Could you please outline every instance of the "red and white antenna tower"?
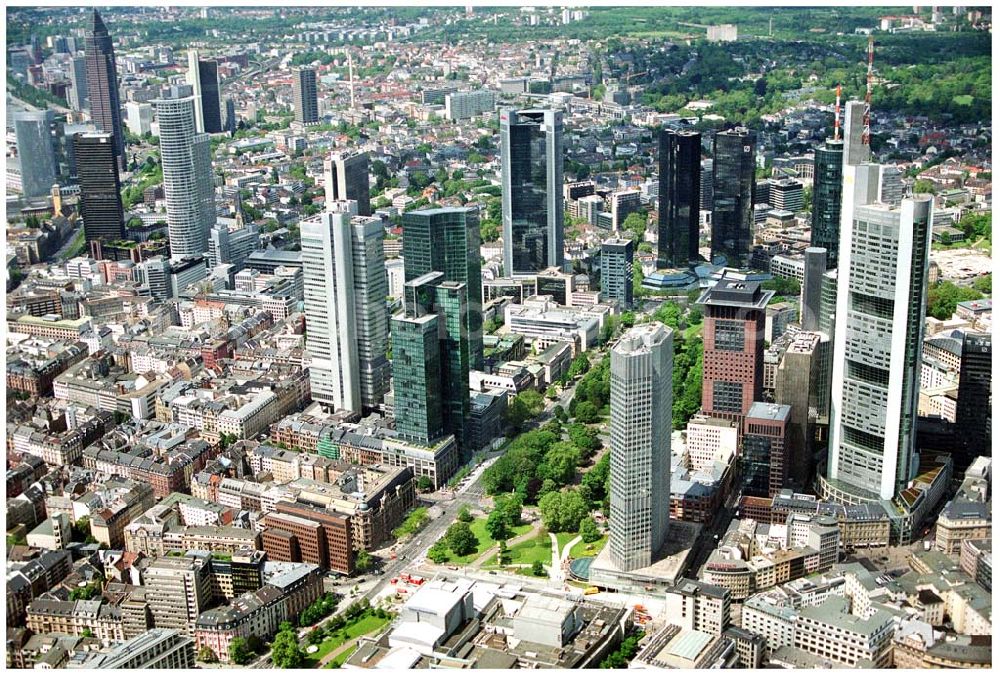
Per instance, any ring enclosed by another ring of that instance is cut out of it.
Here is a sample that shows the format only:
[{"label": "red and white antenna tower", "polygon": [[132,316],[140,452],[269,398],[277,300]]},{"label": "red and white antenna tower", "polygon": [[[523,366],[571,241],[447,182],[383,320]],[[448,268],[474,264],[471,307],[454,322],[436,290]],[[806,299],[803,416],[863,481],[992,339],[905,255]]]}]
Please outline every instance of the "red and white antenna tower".
[{"label": "red and white antenna tower", "polygon": [[868,41],[868,59],[867,82],[865,99],[863,129],[862,143],[867,147],[870,143],[870,123],[871,99],[873,84],[874,37],[870,35]]},{"label": "red and white antenna tower", "polygon": [[841,85],[838,83],[836,90],[835,114],[834,127],[834,141],[839,141],[840,137],[840,113],[841,91]]}]

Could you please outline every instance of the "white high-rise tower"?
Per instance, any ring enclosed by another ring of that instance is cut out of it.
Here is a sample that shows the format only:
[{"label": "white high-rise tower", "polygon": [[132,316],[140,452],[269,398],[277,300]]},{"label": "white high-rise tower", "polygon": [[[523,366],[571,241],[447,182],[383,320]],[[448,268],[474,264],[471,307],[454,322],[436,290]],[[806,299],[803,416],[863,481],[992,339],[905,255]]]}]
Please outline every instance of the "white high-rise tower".
[{"label": "white high-rise tower", "polygon": [[153,102],[157,114],[167,213],[168,231],[172,261],[207,253],[209,231],[216,222],[214,186],[212,172],[209,135],[195,133],[195,97],[190,97],[157,100]]},{"label": "white high-rise tower", "polygon": [[666,541],[669,520],[672,396],[673,341],[671,329],[660,323],[656,322],[630,328],[611,350],[611,407],[610,534],[609,546],[612,564],[621,571],[630,571],[650,566],[656,560]]},{"label": "white high-rise tower", "polygon": [[335,410],[358,414],[379,404],[388,389],[389,365],[386,355],[388,344],[388,312],[384,302],[388,292],[382,249],[383,228],[377,219],[356,216],[357,206],[354,201],[342,201],[328,206],[329,210],[301,223],[301,235],[304,283],[304,304],[307,327],[306,346],[310,355],[310,380],[313,399]]},{"label": "white high-rise tower", "polygon": [[840,239],[830,421],[830,441],[827,474],[820,480],[823,497],[846,504],[892,499],[916,473],[918,464],[915,444],[920,361],[923,338],[933,207],[932,198],[920,195],[903,200],[899,206],[879,202],[881,166],[863,161],[850,165],[847,160],[865,155],[850,152],[851,135],[848,127],[848,149],[845,153],[843,204]]}]

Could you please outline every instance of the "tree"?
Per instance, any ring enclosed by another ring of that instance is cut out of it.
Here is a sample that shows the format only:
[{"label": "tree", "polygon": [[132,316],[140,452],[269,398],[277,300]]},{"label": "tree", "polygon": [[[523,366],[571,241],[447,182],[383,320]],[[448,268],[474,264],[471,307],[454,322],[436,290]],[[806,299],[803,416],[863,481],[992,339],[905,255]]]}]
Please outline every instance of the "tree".
[{"label": "tree", "polygon": [[515,493],[494,497],[494,511],[501,514],[505,523],[508,527],[515,527],[522,524],[521,516],[523,508],[523,503],[519,495]]},{"label": "tree", "polygon": [[509,425],[517,431],[530,419],[537,417],[544,410],[544,398],[540,393],[532,389],[529,389],[518,394],[513,400],[507,410],[505,416]]},{"label": "tree", "polygon": [[633,212],[627,216],[622,224],[620,229],[631,234],[634,243],[639,243],[643,241],[646,228],[646,215],[641,212]]},{"label": "tree", "polygon": [[533,576],[541,577],[545,576],[546,572],[543,563],[539,560],[534,560],[531,567],[531,572]]},{"label": "tree", "polygon": [[600,461],[584,474],[581,480],[581,491],[585,490],[589,495],[589,500],[593,502],[601,503],[608,497],[608,486],[610,470],[610,454],[605,454]]},{"label": "tree", "polygon": [[473,521],[473,517],[467,505],[463,505],[460,509],[458,513],[457,519],[464,523],[470,523]]},{"label": "tree", "polygon": [[246,638],[240,636],[236,636],[230,641],[229,648],[229,656],[231,662],[241,665],[246,665],[250,663],[254,656],[250,649]]},{"label": "tree", "polygon": [[456,522],[449,527],[445,536],[445,540],[449,549],[458,556],[465,556],[475,552],[478,546],[478,541],[467,523],[461,522]]},{"label": "tree", "polygon": [[576,421],[585,424],[596,423],[599,419],[599,412],[597,407],[591,402],[584,402],[576,407]]},{"label": "tree", "polygon": [[546,530],[550,532],[568,532],[578,528],[581,521],[588,513],[587,505],[579,491],[575,490],[564,490],[560,492],[551,492],[541,497],[538,504]]},{"label": "tree", "polygon": [[485,526],[487,533],[493,541],[501,542],[508,537],[508,525],[506,521],[506,517],[503,512],[494,509],[487,518]]},{"label": "tree", "polygon": [[592,543],[598,541],[601,536],[600,532],[594,519],[588,515],[579,522],[579,533],[585,543]]},{"label": "tree", "polygon": [[959,302],[975,300],[981,298],[980,292],[972,288],[959,286],[949,281],[943,280],[929,287],[927,310],[928,315],[941,320],[946,320],[953,315]]},{"label": "tree", "polygon": [[558,485],[565,485],[572,481],[580,461],[581,454],[579,448],[569,441],[562,441],[551,446],[545,455],[542,466],[539,470],[539,474],[543,479],[548,478]]},{"label": "tree", "polygon": [[420,476],[417,482],[417,487],[418,491],[423,492],[428,492],[433,490],[434,486],[433,482],[429,476]]},{"label": "tree", "polygon": [[572,423],[567,428],[570,440],[580,451],[582,456],[588,458],[602,446],[597,430],[593,427],[587,426],[580,423]]},{"label": "tree", "polygon": [[365,550],[360,550],[355,559],[355,567],[361,572],[367,572],[374,566],[374,558]]},{"label": "tree", "polygon": [[438,541],[429,549],[427,555],[430,560],[435,563],[438,564],[448,561],[448,552],[444,542]]},{"label": "tree", "polygon": [[199,650],[196,658],[198,662],[205,663],[214,663],[218,662],[218,657],[211,647],[203,645]]},{"label": "tree", "polygon": [[937,191],[934,182],[928,179],[919,179],[914,182],[913,189],[913,194],[927,193],[932,194],[936,194]]},{"label": "tree", "polygon": [[299,668],[304,660],[304,654],[299,646],[297,637],[291,625],[284,621],[279,631],[271,645],[271,655],[273,663],[279,668]]}]

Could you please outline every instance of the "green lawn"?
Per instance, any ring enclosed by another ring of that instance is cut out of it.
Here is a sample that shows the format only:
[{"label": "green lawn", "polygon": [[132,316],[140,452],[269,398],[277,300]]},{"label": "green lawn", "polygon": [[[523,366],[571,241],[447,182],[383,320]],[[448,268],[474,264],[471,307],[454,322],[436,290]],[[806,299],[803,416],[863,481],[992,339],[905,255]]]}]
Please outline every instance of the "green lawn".
[{"label": "green lawn", "polygon": [[357,651],[357,646],[356,644],[349,647],[339,654],[332,660],[323,667],[324,668],[333,669],[340,668],[343,664],[351,655]]},{"label": "green lawn", "polygon": [[578,536],[578,533],[574,532],[569,532],[565,533],[556,533],[557,540],[560,554],[561,555],[564,548],[568,543]]},{"label": "green lawn", "polygon": [[[531,565],[535,560],[539,560],[546,565],[551,565],[552,554],[551,541],[547,533],[543,533],[533,538],[509,548],[510,562]],[[487,560],[485,566],[494,567],[498,564],[495,556]]]},{"label": "green lawn", "polygon": [[383,619],[376,617],[372,611],[368,610],[351,624],[337,631],[334,635],[327,638],[317,646],[317,651],[307,655],[305,660],[313,666],[328,653],[347,642],[362,636],[370,634],[380,629],[389,623],[392,619]]},{"label": "green lawn", "polygon": [[[478,541],[478,546],[476,552],[465,556],[457,556],[449,551],[447,563],[460,564],[466,565],[473,562],[489,549],[497,545],[489,536],[486,530],[486,518],[481,518],[473,521],[470,526],[471,531]],[[529,524],[525,524],[516,527],[512,529],[513,534],[510,538],[520,536],[530,531],[534,527]]]},{"label": "green lawn", "polygon": [[588,556],[596,556],[604,546],[608,538],[605,534],[598,541],[588,544],[582,541],[573,546],[570,551],[570,559]]}]

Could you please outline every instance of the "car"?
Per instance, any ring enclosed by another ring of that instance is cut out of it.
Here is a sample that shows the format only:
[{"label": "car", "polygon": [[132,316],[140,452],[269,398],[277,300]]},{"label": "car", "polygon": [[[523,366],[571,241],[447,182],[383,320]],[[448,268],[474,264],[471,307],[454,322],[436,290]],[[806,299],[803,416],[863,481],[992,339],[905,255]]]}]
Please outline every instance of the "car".
[{"label": "car", "polygon": [[448,569],[453,571],[457,571],[459,568],[456,566],[449,566]]},{"label": "car", "polygon": [[497,573],[497,572],[492,570],[488,572],[488,573],[492,575],[496,575]]}]

